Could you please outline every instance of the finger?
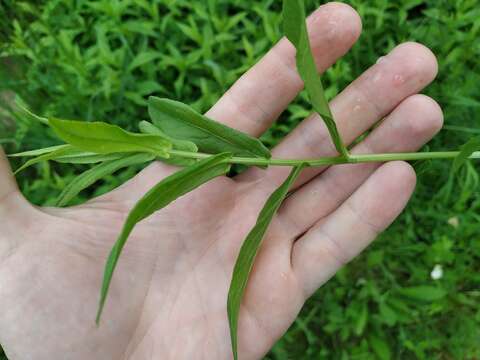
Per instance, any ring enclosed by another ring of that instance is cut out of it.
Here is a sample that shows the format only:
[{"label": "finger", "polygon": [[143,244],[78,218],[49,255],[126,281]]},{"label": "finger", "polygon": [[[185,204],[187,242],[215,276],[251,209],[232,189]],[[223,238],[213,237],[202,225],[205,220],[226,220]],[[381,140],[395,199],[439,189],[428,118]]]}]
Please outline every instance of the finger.
[{"label": "finger", "polygon": [[302,284],[307,297],[330,278],[342,266],[360,253],[382,231],[398,216],[405,206],[412,193],[415,186],[416,178],[414,170],[408,163],[398,161],[384,164],[372,174],[364,184],[333,213],[319,222],[294,244],[292,251],[292,264],[294,273]]},{"label": "finger", "polygon": [[[380,163],[365,163],[360,164],[333,166],[326,170],[322,175],[315,178],[299,189],[286,200],[279,212],[280,216],[289,224],[294,224],[291,228],[292,234],[291,238],[295,238],[309,229],[317,221],[333,211],[344,201],[379,167]],[[398,152],[414,151],[419,148],[436,134],[440,130],[443,123],[443,114],[438,104],[429,97],[422,95],[413,95],[405,100],[363,141],[351,151],[358,154]]]},{"label": "finger", "polygon": [[[241,77],[207,113],[208,116],[229,126],[256,136],[261,135],[288,105],[303,87],[303,83],[296,70],[295,59],[295,49],[289,41],[283,38],[253,67]],[[361,31],[361,21],[357,13],[347,5],[339,3],[330,3],[322,6],[309,17],[307,22],[312,48],[319,72],[323,72],[349,49],[358,37]]]},{"label": "finger", "polygon": [[[340,133],[345,143],[349,144],[387,114],[405,98],[420,91],[435,78],[438,66],[435,57],[431,51],[423,45],[415,43],[405,43],[398,46],[389,54],[359,77],[331,102],[331,107]],[[312,158],[324,156],[335,156],[336,152],[324,123],[316,114],[306,119],[273,150],[274,157],[281,158]],[[266,172],[253,169],[243,175],[240,179],[250,180],[260,178],[266,178],[267,182],[275,185],[282,182],[288,174],[288,169],[279,167],[272,167]],[[313,168],[303,172],[295,186],[301,185],[326,168]]]}]

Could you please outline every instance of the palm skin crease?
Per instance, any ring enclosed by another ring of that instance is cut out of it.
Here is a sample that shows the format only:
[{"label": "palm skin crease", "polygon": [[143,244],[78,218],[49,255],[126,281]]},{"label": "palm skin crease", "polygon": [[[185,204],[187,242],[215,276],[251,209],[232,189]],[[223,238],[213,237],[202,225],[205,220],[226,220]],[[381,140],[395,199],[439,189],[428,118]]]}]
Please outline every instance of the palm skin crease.
[{"label": "palm skin crease", "polygon": [[[220,177],[202,186],[139,224],[131,235],[116,269],[100,327],[95,326],[95,317],[105,260],[130,209],[149,188],[177,169],[155,162],[130,181],[113,192],[79,206],[63,209],[34,207],[26,202],[18,191],[5,158],[0,156],[0,342],[11,360],[22,359],[231,359],[226,300],[232,269],[241,244],[267,198],[288,174],[289,168],[251,169],[234,178]],[[404,161],[384,164],[346,165],[305,170],[270,226],[256,261],[241,308],[239,326],[239,359],[259,359],[274,345],[294,320],[307,298],[342,266],[355,256],[395,219],[407,202],[415,186],[415,173]],[[441,128],[442,112],[433,100],[417,93],[435,78],[437,64],[432,53],[420,44],[408,43],[397,46],[381,63],[372,66],[332,101],[331,106],[343,138],[348,143],[380,120],[385,119],[365,140],[352,150],[357,153],[407,151],[418,149]],[[210,117],[255,136],[261,135],[302,88],[301,80],[295,72],[294,51],[288,41],[282,40],[229,90],[208,113]],[[361,24],[356,12],[346,5],[331,3],[321,7],[309,19],[310,36],[319,71],[323,72],[350,48],[360,34]],[[308,158],[332,155],[332,145],[324,140],[328,134],[320,119],[313,116],[304,120],[273,152],[274,157]],[[355,106],[362,108],[363,112],[353,114]]]}]

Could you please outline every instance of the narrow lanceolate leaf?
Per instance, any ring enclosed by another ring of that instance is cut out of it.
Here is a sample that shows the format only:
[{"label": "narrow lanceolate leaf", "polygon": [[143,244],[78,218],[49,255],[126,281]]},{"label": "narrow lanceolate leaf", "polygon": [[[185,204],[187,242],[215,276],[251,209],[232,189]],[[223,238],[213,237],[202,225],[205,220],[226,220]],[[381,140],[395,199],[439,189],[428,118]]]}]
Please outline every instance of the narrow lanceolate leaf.
[{"label": "narrow lanceolate leaf", "polygon": [[106,161],[109,161],[122,158],[127,155],[124,153],[99,154],[96,154],[91,152],[87,152],[79,150],[79,152],[75,154],[65,155],[51,160],[62,163],[77,164],[93,164]]},{"label": "narrow lanceolate leaf", "polygon": [[165,133],[174,138],[184,140],[188,140],[196,144],[200,151],[209,153],[230,152],[237,156],[242,156],[266,158],[270,158],[270,152],[258,139],[226,126],[207,117],[197,112],[187,105],[180,102],[162,98],[149,97],[149,114],[153,123]]},{"label": "narrow lanceolate leaf", "polygon": [[285,35],[296,48],[296,59],[297,69],[304,82],[305,88],[315,111],[321,116],[327,127],[337,150],[343,156],[348,157],[348,151],[343,143],[334,120],[326,98],[321,80],[316,67],[308,36],[305,18],[305,10],[303,0],[283,0],[283,25]]},{"label": "narrow lanceolate leaf", "polygon": [[63,155],[57,156],[51,159],[57,162],[63,163],[80,164],[89,164],[116,159],[126,156],[122,153],[102,154],[98,154],[77,149],[68,144],[64,144],[62,145],[52,146],[50,147],[11,154],[7,155],[10,157],[25,157],[38,156],[54,152],[55,151],[63,149],[69,149],[64,153],[62,150]]},{"label": "narrow lanceolate leaf", "polygon": [[168,158],[169,154],[168,152],[172,146],[170,142],[160,136],[147,134],[138,134],[129,132],[117,126],[101,122],[88,122],[54,119],[50,118],[49,124],[60,138],[66,142],[82,150],[97,153],[103,154],[125,152],[145,152],[154,154],[159,157]]},{"label": "narrow lanceolate leaf", "polygon": [[[139,128],[142,133],[148,134],[152,134],[165,137],[169,141],[171,142],[174,150],[178,150],[188,152],[198,152],[198,147],[193,142],[186,140],[181,140],[173,138],[167,135],[161,130],[157,127],[151,123],[147,121],[141,121],[139,124]],[[193,165],[196,161],[196,159],[189,158],[177,156],[171,153],[169,159],[163,159],[162,161],[173,165],[186,166]]]},{"label": "narrow lanceolate leaf", "polygon": [[40,162],[44,161],[55,160],[55,159],[71,155],[76,154],[81,151],[70,145],[63,145],[52,151],[48,152],[36,157],[31,159],[26,162],[19,168],[15,171],[15,175],[29,167]]},{"label": "narrow lanceolate leaf", "polygon": [[289,176],[281,186],[271,194],[260,213],[255,225],[246,238],[242,246],[234,267],[228,295],[227,308],[230,328],[231,342],[234,359],[238,359],[237,339],[238,321],[242,299],[246,288],[248,279],[254,263],[256,256],[269,225],[278,209],[285,198],[289,189],[305,166],[301,165],[294,168]]},{"label": "narrow lanceolate leaf", "polygon": [[480,137],[476,137],[471,139],[460,148],[460,152],[458,156],[454,159],[453,166],[453,171],[455,172],[459,170],[460,168],[468,159],[474,152],[480,150]]},{"label": "narrow lanceolate leaf", "polygon": [[18,153],[10,154],[7,156],[12,157],[25,157],[38,156],[58,150],[66,147],[70,147],[70,145],[62,144],[63,145],[58,145],[44,148],[26,151]]},{"label": "narrow lanceolate leaf", "polygon": [[117,159],[126,156],[122,153],[102,154],[97,154],[90,152],[86,152],[71,145],[67,144],[66,145],[62,145],[14,154],[8,155],[12,157],[27,156],[36,156],[25,163],[18,169],[16,170],[15,174],[20,172],[33,165],[43,161],[54,161],[62,163],[81,164],[90,164]]},{"label": "narrow lanceolate leaf", "polygon": [[107,175],[111,174],[118,170],[129,166],[148,162],[154,159],[156,155],[145,153],[136,153],[138,154],[127,155],[123,154],[123,157],[118,159],[107,161],[97,165],[86,171],[77,177],[65,187],[57,200],[57,206],[65,206],[77,195],[82,191]]},{"label": "narrow lanceolate leaf", "polygon": [[105,268],[101,292],[99,307],[96,320],[98,325],[105,302],[114,270],[122,250],[130,234],[137,223],[163,208],[181,196],[191,191],[210,180],[218,176],[223,175],[228,172],[230,166],[227,161],[233,155],[230,153],[222,153],[204,159],[189,167],[183,169],[169,176],[161,181],[156,185],[141,198],[130,212],[119,236],[109,255]]}]

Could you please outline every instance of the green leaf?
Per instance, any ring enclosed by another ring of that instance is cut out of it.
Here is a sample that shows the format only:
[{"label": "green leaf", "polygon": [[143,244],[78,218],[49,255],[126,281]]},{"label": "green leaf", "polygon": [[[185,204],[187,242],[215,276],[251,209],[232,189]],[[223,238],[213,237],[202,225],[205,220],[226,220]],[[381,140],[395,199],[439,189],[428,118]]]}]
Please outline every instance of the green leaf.
[{"label": "green leaf", "polygon": [[355,323],[354,330],[355,334],[358,336],[362,335],[364,331],[368,321],[368,307],[366,303],[362,303],[360,311],[357,315]]},{"label": "green leaf", "polygon": [[422,286],[417,286],[405,288],[401,288],[397,290],[399,294],[403,296],[412,300],[427,302],[433,302],[441,299],[446,296],[447,293],[444,289],[432,286],[424,285],[420,285]]},{"label": "green leaf", "polygon": [[468,159],[474,152],[480,150],[480,135],[479,137],[475,137],[471,139],[460,148],[460,152],[459,154],[454,160],[452,168],[453,172],[457,172],[460,168]]},{"label": "green leaf", "polygon": [[154,97],[150,97],[148,110],[153,123],[165,133],[174,138],[182,140],[189,140],[195,143],[202,152],[215,153],[226,151],[238,156],[242,156],[266,158],[271,158],[269,150],[258,139],[224,125],[198,113],[186,104],[168,99]]},{"label": "green leaf", "polygon": [[148,134],[152,134],[164,137],[166,139],[171,142],[174,149],[179,150],[193,152],[198,152],[198,147],[193,142],[186,140],[181,140],[173,138],[164,133],[163,131],[151,123],[147,121],[141,121],[139,124],[139,128],[142,133]]},{"label": "green leaf", "polygon": [[390,307],[386,301],[382,301],[379,305],[379,311],[381,318],[382,322],[386,323],[389,326],[394,326],[396,323],[398,319],[397,315],[395,311],[392,307]]},{"label": "green leaf", "polygon": [[98,154],[90,152],[80,151],[76,153],[68,155],[62,156],[51,160],[61,163],[78,164],[91,164],[118,159],[125,157],[125,153]]},{"label": "green leaf", "polygon": [[[180,140],[172,138],[167,135],[157,127],[151,123],[147,121],[141,121],[139,124],[139,128],[142,133],[151,134],[162,136],[166,139],[171,142],[174,150],[177,150],[189,152],[198,152],[198,148],[193,142],[186,140]],[[193,164],[197,162],[197,159],[183,157],[170,154],[170,157],[167,159],[163,159],[162,161],[169,164],[181,166],[188,166]]]},{"label": "green leaf", "polygon": [[86,171],[77,177],[65,187],[57,200],[56,205],[61,207],[66,205],[77,195],[82,191],[100,179],[122,168],[137,164],[148,162],[154,159],[156,155],[141,153],[139,154],[128,155],[121,158],[104,162]]},{"label": "green leaf", "polygon": [[49,153],[63,148],[70,147],[72,146],[66,144],[62,144],[62,145],[53,146],[44,148],[26,151],[18,153],[10,154],[9,153],[8,157],[24,157],[37,156]]},{"label": "green leaf", "polygon": [[331,137],[338,152],[344,157],[348,157],[348,151],[342,141],[334,120],[326,98],[321,80],[316,67],[308,36],[305,18],[305,10],[303,0],[283,0],[283,12],[282,14],[284,31],[285,35],[296,48],[296,59],[297,69],[304,82],[305,88],[315,111],[321,116],[327,127]]},{"label": "green leaf", "polygon": [[16,98],[17,116],[23,116],[30,121],[35,122],[39,122],[48,125],[48,119],[45,118],[37,115],[32,112],[28,109],[26,107],[24,103],[18,97]]},{"label": "green leaf", "polygon": [[380,360],[390,360],[391,358],[391,351],[388,342],[384,339],[381,338],[375,335],[371,334],[368,338],[369,343],[371,347]]},{"label": "green leaf", "polygon": [[193,190],[199,186],[218,176],[223,175],[229,171],[231,165],[226,161],[233,155],[229,153],[222,153],[204,159],[189,167],[183,169],[169,176],[161,181],[156,185],[141,198],[130,212],[121,232],[109,255],[105,268],[101,292],[99,307],[96,320],[98,325],[105,302],[113,273],[122,250],[131,232],[137,223],[146,218],[155,212],[163,208],[181,196]]},{"label": "green leaf", "polygon": [[163,91],[166,92],[165,88],[161,85],[154,81],[150,80],[146,80],[146,81],[136,83],[136,92],[143,96],[148,95],[152,94],[151,93]]},{"label": "green leaf", "polygon": [[247,236],[241,247],[239,254],[234,267],[228,295],[227,307],[230,329],[232,350],[235,360],[238,360],[237,347],[237,341],[238,319],[242,300],[255,259],[269,225],[278,209],[285,198],[291,186],[297,178],[304,166],[303,164],[293,168],[289,176],[282,185],[271,194],[261,211],[254,226]]},{"label": "green leaf", "polygon": [[63,163],[78,164],[89,164],[96,163],[104,161],[112,160],[124,157],[124,153],[101,154],[97,154],[90,152],[86,152],[82,150],[73,147],[67,144],[66,144],[39,149],[33,150],[7,155],[10,157],[21,157],[38,156],[54,152],[54,151],[64,149],[70,149],[64,155],[60,155],[51,159],[57,162]]},{"label": "green leaf", "polygon": [[[22,165],[21,167],[16,170],[14,174],[16,175],[20,172],[31,166],[40,162],[45,161],[53,160],[74,154],[76,154],[81,151],[70,145],[62,145],[56,149],[29,160]],[[44,148],[39,150],[45,150]]]},{"label": "green leaf", "polygon": [[138,67],[142,66],[157,59],[161,57],[161,53],[160,52],[152,51],[148,51],[146,52],[142,52],[137,55],[128,66],[128,71],[131,71]]},{"label": "green leaf", "polygon": [[82,150],[102,154],[125,152],[145,152],[154,154],[159,157],[168,158],[172,144],[162,137],[156,135],[131,133],[117,126],[101,122],[89,122],[65,120],[54,119],[50,118],[49,124],[60,138],[66,142]]}]

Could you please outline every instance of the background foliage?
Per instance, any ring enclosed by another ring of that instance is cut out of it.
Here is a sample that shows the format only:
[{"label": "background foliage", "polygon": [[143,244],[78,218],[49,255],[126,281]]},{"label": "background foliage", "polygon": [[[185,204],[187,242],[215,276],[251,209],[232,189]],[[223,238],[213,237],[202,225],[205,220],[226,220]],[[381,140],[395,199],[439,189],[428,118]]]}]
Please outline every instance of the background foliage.
[{"label": "background foliage", "polygon": [[[152,94],[192,103],[198,110],[205,111],[239,76],[259,59],[281,36],[280,18],[281,2],[270,0],[211,0],[207,1],[143,0],[59,0],[25,1],[4,0],[0,4],[0,91],[8,90],[17,94],[38,113],[68,118],[107,121],[132,129],[146,116],[145,97]],[[419,174],[417,190],[406,211],[364,254],[341,271],[309,300],[297,321],[269,354],[268,359],[469,359],[480,358],[480,224],[479,165],[469,164],[457,178],[450,177],[449,162],[415,163]],[[478,112],[480,105],[480,10],[478,0],[348,0],[362,15],[364,32],[352,51],[329,71],[325,77],[327,93],[330,98],[399,42],[413,40],[426,44],[437,54],[440,67],[438,80],[425,91],[440,102],[445,112],[446,127],[428,146],[431,150],[455,148],[480,131]],[[28,170],[18,179],[23,192],[35,204],[50,204],[67,181],[82,169],[58,164],[41,164]],[[10,152],[52,145],[57,142],[49,130],[22,118],[15,119],[7,111],[9,99],[4,92],[1,98],[4,115],[0,120],[0,141]],[[262,139],[271,147],[294,127],[310,110],[301,96]],[[106,179],[84,197],[107,191],[132,175],[134,168]],[[443,268],[443,276],[435,281],[430,274],[435,266]],[[309,10],[313,10],[321,1],[307,1]]]}]

